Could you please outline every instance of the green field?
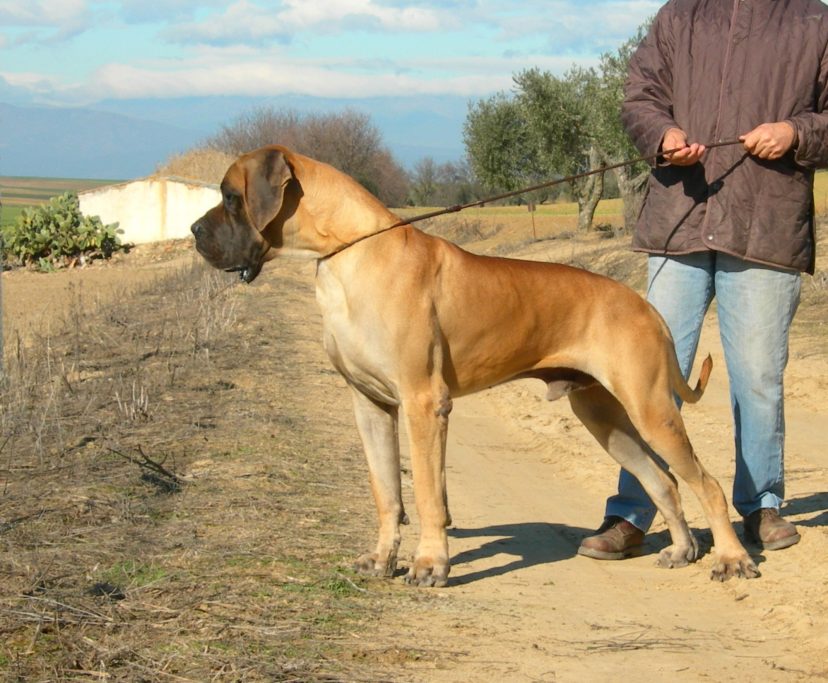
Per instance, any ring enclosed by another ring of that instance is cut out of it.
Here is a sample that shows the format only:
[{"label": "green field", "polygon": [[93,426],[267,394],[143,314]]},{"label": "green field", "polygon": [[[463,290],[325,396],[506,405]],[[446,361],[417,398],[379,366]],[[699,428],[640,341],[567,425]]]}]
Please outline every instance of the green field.
[{"label": "green field", "polygon": [[2,215],[0,215],[0,225],[4,226],[14,223],[21,212],[24,208],[44,203],[54,196],[69,192],[77,192],[118,182],[114,180],[97,180],[58,178],[14,177],[0,176],[0,201],[2,201]]}]

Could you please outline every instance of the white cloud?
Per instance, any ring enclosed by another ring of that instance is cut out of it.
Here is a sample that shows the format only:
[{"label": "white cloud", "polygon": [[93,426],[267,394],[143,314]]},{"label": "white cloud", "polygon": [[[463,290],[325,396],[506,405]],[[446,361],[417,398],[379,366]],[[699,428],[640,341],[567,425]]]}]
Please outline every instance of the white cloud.
[{"label": "white cloud", "polygon": [[440,13],[434,9],[414,6],[402,7],[392,7],[384,6],[371,0],[316,0],[312,3],[305,0],[284,0],[285,9],[280,18],[295,28],[308,28],[331,22],[336,23],[351,17],[374,19],[378,25],[384,29],[395,31],[433,31],[441,28]]},{"label": "white cloud", "polygon": [[223,95],[274,96],[282,94],[299,94],[319,97],[346,98],[397,95],[430,95],[449,94],[474,96],[490,92],[492,88],[508,88],[511,83],[511,76],[496,77],[484,72],[459,75],[448,75],[423,78],[402,70],[371,73],[349,71],[316,64],[298,62],[290,63],[267,60],[238,63],[221,63],[209,66],[190,66],[162,70],[118,64],[109,65],[99,70],[87,88],[94,99],[106,97],[118,98]]},{"label": "white cloud", "polygon": [[[9,84],[29,91],[40,103],[84,105],[105,99],[168,98],[195,96],[275,96],[289,94],[336,98],[352,98],[424,95],[457,95],[480,98],[498,90],[509,90],[512,86],[512,73],[527,66],[523,58],[459,58],[452,60],[435,59],[423,54],[403,61],[352,59],[345,57],[334,60],[297,59],[278,49],[263,51],[248,47],[202,49],[192,60],[147,60],[140,64],[112,63],[100,67],[82,82],[68,83],[41,73],[0,71]],[[570,65],[570,60],[553,57],[539,57],[531,63],[560,73]]]},{"label": "white cloud", "polygon": [[51,95],[61,89],[61,84],[57,79],[43,74],[31,72],[0,72],[0,77],[10,86],[24,90],[36,95]]},{"label": "white cloud", "polygon": [[[168,40],[181,44],[199,43],[213,45],[287,43],[306,36],[340,34],[355,30],[405,34],[444,35],[448,32],[495,36],[498,43],[544,42],[549,50],[571,50],[583,45],[599,45],[601,50],[612,49],[630,36],[645,19],[653,15],[664,2],[657,0],[528,0],[513,4],[504,0],[450,0],[440,3],[433,0],[282,0],[278,2],[263,0],[234,0],[221,11],[169,27],[164,35]],[[193,8],[193,0],[175,0],[174,8]],[[131,6],[139,0],[121,0]],[[147,0],[151,7],[159,0]]]},{"label": "white cloud", "polygon": [[86,0],[0,0],[0,23],[9,26],[31,27],[40,26],[62,27],[68,24],[74,24],[88,17],[88,9]]},{"label": "white cloud", "polygon": [[13,38],[9,36],[8,44],[23,45],[29,43],[45,44],[65,41],[85,31],[92,24],[91,13],[85,0],[0,0],[0,25],[7,27],[15,34]]},{"label": "white cloud", "polygon": [[223,0],[120,0],[119,4],[120,14],[127,23],[147,23],[170,24],[186,19],[190,21],[196,13],[214,7],[222,7],[227,4]]},{"label": "white cloud", "polygon": [[632,36],[643,22],[654,15],[663,4],[661,0],[596,0],[580,3],[569,0],[529,0],[507,8],[499,1],[487,3],[481,14],[492,26],[496,26],[499,40],[513,42],[527,36],[545,36],[549,50],[560,50],[583,45],[604,51],[613,49]]},{"label": "white cloud", "polygon": [[220,15],[213,15],[203,20],[176,27],[167,34],[172,41],[185,43],[196,42],[219,44],[273,40],[289,41],[295,34],[310,30],[326,33],[335,33],[354,28],[401,32],[425,32],[436,31],[456,23],[455,19],[444,11],[421,6],[388,6],[372,0],[284,0],[278,9],[247,0],[237,0]]}]

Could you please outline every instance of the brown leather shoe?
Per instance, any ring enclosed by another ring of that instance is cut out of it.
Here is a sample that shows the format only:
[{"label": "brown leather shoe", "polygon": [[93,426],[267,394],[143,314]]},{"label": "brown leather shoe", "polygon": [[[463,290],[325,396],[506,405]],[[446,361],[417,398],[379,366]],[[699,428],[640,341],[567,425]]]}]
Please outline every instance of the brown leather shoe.
[{"label": "brown leather shoe", "polygon": [[595,535],[584,538],[578,549],[578,554],[596,559],[609,560],[618,560],[640,554],[645,533],[623,518],[612,516],[608,516]]},{"label": "brown leather shoe", "polygon": [[800,535],[793,524],[783,519],[775,508],[760,508],[744,518],[744,528],[746,540],[766,550],[779,550],[796,544],[800,539]]}]

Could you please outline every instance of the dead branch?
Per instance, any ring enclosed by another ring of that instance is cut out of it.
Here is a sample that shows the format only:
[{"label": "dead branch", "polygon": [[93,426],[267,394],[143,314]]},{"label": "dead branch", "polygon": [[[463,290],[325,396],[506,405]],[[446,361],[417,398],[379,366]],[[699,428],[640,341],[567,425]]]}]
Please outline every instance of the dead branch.
[{"label": "dead branch", "polygon": [[145,454],[140,444],[137,448],[141,457],[137,458],[128,454],[109,447],[108,450],[112,453],[136,465],[153,476],[160,477],[176,490],[180,489],[184,482],[178,475],[163,466],[163,461],[161,462],[154,460]]}]

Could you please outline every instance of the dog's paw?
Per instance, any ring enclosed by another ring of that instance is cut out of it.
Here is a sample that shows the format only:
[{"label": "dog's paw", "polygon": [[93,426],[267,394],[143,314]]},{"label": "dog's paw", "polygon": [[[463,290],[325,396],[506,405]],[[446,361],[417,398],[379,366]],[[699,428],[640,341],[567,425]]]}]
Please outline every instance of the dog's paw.
[{"label": "dog's paw", "polygon": [[396,572],[397,562],[396,557],[389,557],[385,562],[380,562],[377,553],[366,553],[357,558],[353,565],[353,569],[359,574],[378,577],[392,578]]},{"label": "dog's paw", "polygon": [[435,563],[429,558],[418,558],[410,568],[405,578],[405,582],[410,585],[425,587],[444,587],[447,583],[450,568],[448,563]]},{"label": "dog's paw", "polygon": [[729,560],[721,557],[717,558],[716,562],[711,572],[711,580],[723,582],[733,577],[746,579],[757,578],[761,575],[757,566],[747,553],[737,558]]},{"label": "dog's paw", "polygon": [[662,550],[656,562],[657,566],[670,569],[684,567],[695,561],[698,556],[698,548],[694,539],[692,545],[684,547],[672,545]]}]

